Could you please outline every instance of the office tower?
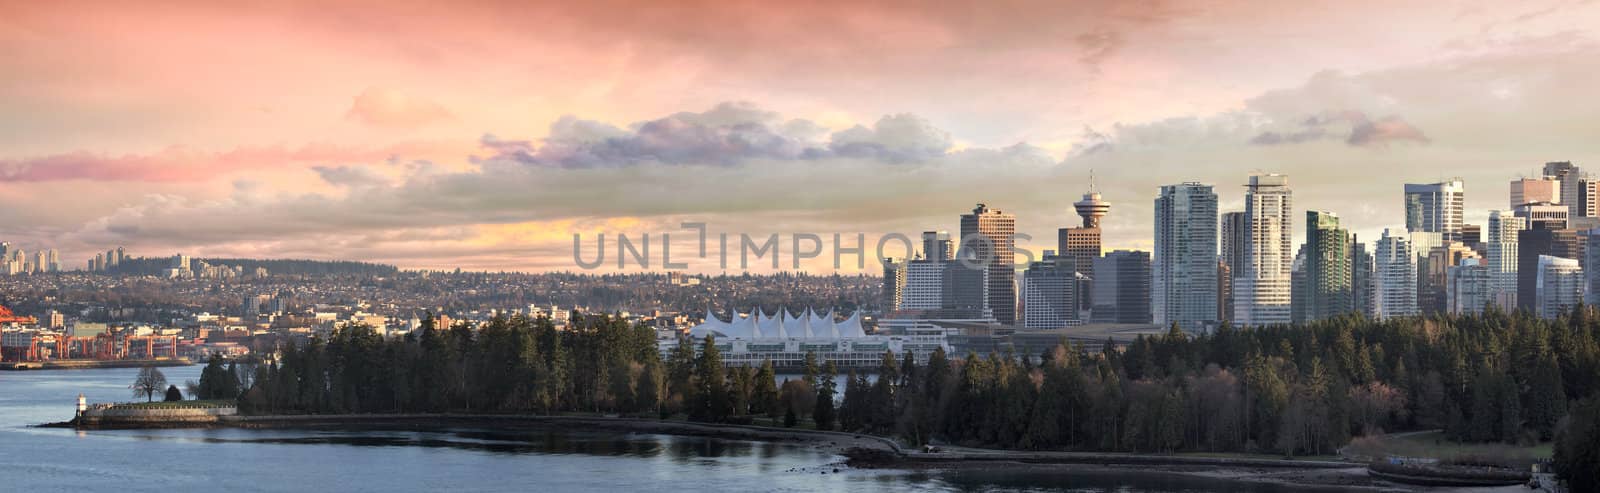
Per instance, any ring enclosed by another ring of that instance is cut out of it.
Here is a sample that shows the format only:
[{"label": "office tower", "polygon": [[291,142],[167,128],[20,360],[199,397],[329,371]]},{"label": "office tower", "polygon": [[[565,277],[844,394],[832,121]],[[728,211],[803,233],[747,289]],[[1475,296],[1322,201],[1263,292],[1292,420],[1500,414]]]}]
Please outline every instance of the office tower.
[{"label": "office tower", "polygon": [[1350,233],[1341,228],[1338,215],[1324,211],[1306,211],[1305,274],[1305,320],[1312,321],[1330,318],[1352,311],[1352,268],[1350,258]]},{"label": "office tower", "polygon": [[1461,179],[1429,184],[1404,184],[1406,223],[1407,230],[1413,232],[1420,231],[1439,232],[1445,241],[1459,241],[1463,224],[1464,188]]},{"label": "office tower", "polygon": [[115,249],[117,262],[120,266],[120,264],[127,260],[124,247],[119,246]]},{"label": "office tower", "polygon": [[1093,280],[1093,303],[1090,320],[1097,323],[1151,324],[1151,258],[1149,252],[1124,250],[1116,250],[1096,259],[1096,276]]},{"label": "office tower", "polygon": [[1458,265],[1448,268],[1447,286],[1448,311],[1454,315],[1482,313],[1483,309],[1494,302],[1491,287],[1492,279],[1489,271],[1483,259],[1465,259]]},{"label": "office tower", "polygon": [[1567,229],[1569,222],[1569,210],[1563,205],[1540,202],[1520,205],[1512,209],[1516,217],[1523,218],[1526,229]]},{"label": "office tower", "polygon": [[1483,244],[1482,227],[1478,225],[1467,224],[1462,226],[1461,238],[1461,242],[1469,248],[1482,252],[1484,248]]},{"label": "office tower", "polygon": [[950,263],[924,259],[908,261],[903,269],[904,277],[904,284],[901,296],[901,310],[936,310],[943,307],[942,295],[946,270]]},{"label": "office tower", "polygon": [[1513,209],[1522,205],[1534,203],[1560,204],[1562,199],[1559,181],[1546,177],[1541,179],[1523,178],[1510,182],[1510,193],[1509,208]]},{"label": "office tower", "polygon": [[1586,247],[1582,264],[1585,276],[1585,304],[1600,304],[1600,229],[1584,231],[1583,240]]},{"label": "office tower", "polygon": [[48,272],[48,256],[47,252],[43,250],[40,250],[35,252],[32,271],[36,273],[41,273]]},{"label": "office tower", "polygon": [[1152,310],[1155,323],[1164,326],[1175,324],[1187,331],[1204,332],[1214,325],[1217,305],[1217,197],[1212,186],[1191,182],[1175,185],[1162,186],[1154,205],[1154,250],[1152,254]]},{"label": "office tower", "polygon": [[191,271],[191,260],[189,256],[181,254],[176,254],[174,257],[174,263],[173,268],[177,270],[181,274],[186,274]]},{"label": "office tower", "polygon": [[926,231],[922,233],[923,249],[922,258],[942,262],[954,259],[954,250],[950,236],[947,231]]},{"label": "office tower", "polygon": [[1581,192],[1583,188],[1583,179],[1581,170],[1570,162],[1547,162],[1543,168],[1543,177],[1548,180],[1556,180],[1560,191],[1559,200],[1553,201],[1567,207],[1569,211],[1569,217],[1585,217],[1583,208],[1585,204]]},{"label": "office tower", "polygon": [[10,259],[11,245],[7,242],[0,242],[0,260]]},{"label": "office tower", "polygon": [[1291,322],[1300,323],[1307,321],[1307,305],[1309,301],[1306,280],[1306,257],[1307,245],[1302,244],[1297,250],[1292,263],[1291,274]]},{"label": "office tower", "polygon": [[47,265],[49,272],[59,272],[61,271],[59,255],[56,249],[50,249],[48,252],[47,261]]},{"label": "office tower", "polygon": [[1448,297],[1448,275],[1450,269],[1460,265],[1466,260],[1479,260],[1478,252],[1466,247],[1462,242],[1447,242],[1446,244],[1434,247],[1419,259],[1418,268],[1419,284],[1418,288],[1419,308],[1423,314],[1430,314],[1448,312],[1450,308]]},{"label": "office tower", "polygon": [[[944,278],[940,296],[941,310],[947,317],[967,319],[992,318],[993,313],[989,305],[988,278],[990,270],[980,267],[968,267],[966,263],[958,262],[944,263]],[[976,252],[957,254],[963,259],[971,261],[970,256],[975,256]]]},{"label": "office tower", "polygon": [[1516,298],[1518,290],[1518,234],[1525,226],[1525,219],[1516,216],[1510,211],[1490,211],[1487,227],[1485,250],[1486,264],[1491,280],[1491,292],[1495,303],[1500,307],[1508,310],[1518,305]]},{"label": "office tower", "polygon": [[1571,214],[1574,217],[1595,217],[1600,216],[1600,182],[1586,175],[1579,179],[1575,192],[1578,196],[1574,200],[1578,205]]},{"label": "office tower", "polygon": [[1222,278],[1219,284],[1221,314],[1217,320],[1232,320],[1236,298],[1234,286],[1234,278],[1242,267],[1244,260],[1244,248],[1248,241],[1249,229],[1244,211],[1222,213],[1220,225],[1221,234],[1220,241],[1220,260],[1226,265],[1225,269],[1219,267],[1219,273]]},{"label": "office tower", "polygon": [[1218,301],[1216,309],[1216,318],[1219,322],[1231,320],[1232,302],[1232,274],[1229,265],[1219,257],[1217,264],[1218,279],[1216,288],[1218,293]]},{"label": "office tower", "polygon": [[1386,229],[1376,245],[1374,259],[1374,318],[1385,318],[1417,315],[1419,311],[1417,305],[1416,257],[1411,248],[1409,236],[1402,236],[1390,229]]},{"label": "office tower", "polygon": [[1538,302],[1537,313],[1542,318],[1553,319],[1558,317],[1583,301],[1584,296],[1583,283],[1583,270],[1575,259],[1542,255],[1538,258],[1537,293]]},{"label": "office tower", "polygon": [[1360,242],[1356,235],[1352,234],[1350,242],[1351,274],[1351,284],[1352,290],[1351,303],[1352,311],[1371,317],[1374,316],[1374,259],[1364,243]]},{"label": "office tower", "polygon": [[1517,232],[1517,306],[1535,312],[1539,310],[1542,303],[1537,297],[1540,257],[1547,256],[1576,260],[1582,257],[1582,245],[1576,230],[1564,229],[1526,229]]},{"label": "office tower", "polygon": [[1077,273],[1074,259],[1047,254],[1043,260],[1032,262],[1023,274],[1023,326],[1033,329],[1050,329],[1080,325],[1077,285]]},{"label": "office tower", "polygon": [[1292,236],[1292,198],[1287,176],[1279,174],[1257,174],[1250,177],[1245,199],[1248,234],[1241,267],[1234,269],[1235,323],[1242,326],[1259,326],[1273,324],[1285,324],[1291,322],[1291,278],[1293,258]]},{"label": "office tower", "polygon": [[1017,300],[1015,279],[1014,252],[1015,217],[1011,214],[989,208],[984,204],[977,204],[972,213],[961,215],[961,249],[975,249],[973,260],[987,267],[988,308],[992,311],[996,320],[1004,324],[1014,324],[1016,320],[1016,306]]},{"label": "office tower", "polygon": [[116,250],[108,250],[105,255],[107,268],[110,269],[115,269],[119,264],[119,259],[116,254]]},{"label": "office tower", "polygon": [[883,298],[884,310],[890,312],[902,310],[903,295],[906,285],[907,275],[906,271],[907,263],[891,257],[882,258],[883,274]]}]

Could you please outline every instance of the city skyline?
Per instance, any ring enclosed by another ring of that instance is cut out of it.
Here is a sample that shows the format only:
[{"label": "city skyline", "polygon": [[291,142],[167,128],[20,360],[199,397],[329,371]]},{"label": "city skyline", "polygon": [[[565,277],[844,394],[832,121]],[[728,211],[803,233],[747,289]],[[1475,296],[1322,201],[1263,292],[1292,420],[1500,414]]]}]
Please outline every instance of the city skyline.
[{"label": "city skyline", "polygon": [[1600,72],[1600,4],[1388,3],[1372,10],[1340,5],[1078,3],[1069,7],[1021,4],[976,15],[960,7],[899,4],[717,7],[691,4],[613,9],[564,4],[324,5],[223,6],[179,3],[165,9],[105,4],[91,17],[69,2],[17,5],[0,27],[0,39],[14,49],[0,67],[12,76],[0,95],[0,198],[9,215],[0,237],[31,249],[50,244],[71,267],[117,244],[138,252],[183,252],[199,257],[350,259],[414,268],[543,271],[571,268],[571,233],[669,231],[690,220],[733,231],[904,232],[955,228],[947,214],[983,201],[1012,212],[1042,251],[1058,229],[1078,223],[1072,203],[1094,174],[1098,192],[1119,208],[1102,223],[1104,249],[1150,249],[1148,199],[1161,184],[1194,181],[1216,184],[1224,211],[1242,209],[1239,177],[1258,169],[1297,177],[1296,206],[1337,212],[1351,231],[1366,238],[1404,221],[1400,184],[1465,180],[1465,223],[1481,224],[1488,210],[1504,208],[1503,182],[1552,161],[1597,162],[1592,75]]}]

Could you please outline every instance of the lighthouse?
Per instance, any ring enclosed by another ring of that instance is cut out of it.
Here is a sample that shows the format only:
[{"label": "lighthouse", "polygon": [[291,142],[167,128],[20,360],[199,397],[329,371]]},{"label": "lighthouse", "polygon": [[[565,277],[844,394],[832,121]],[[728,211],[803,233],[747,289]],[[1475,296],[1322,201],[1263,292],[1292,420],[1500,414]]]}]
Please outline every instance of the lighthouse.
[{"label": "lighthouse", "polygon": [[86,398],[84,394],[80,393],[77,399],[76,411],[76,415],[80,417],[83,416],[87,409],[87,403]]}]

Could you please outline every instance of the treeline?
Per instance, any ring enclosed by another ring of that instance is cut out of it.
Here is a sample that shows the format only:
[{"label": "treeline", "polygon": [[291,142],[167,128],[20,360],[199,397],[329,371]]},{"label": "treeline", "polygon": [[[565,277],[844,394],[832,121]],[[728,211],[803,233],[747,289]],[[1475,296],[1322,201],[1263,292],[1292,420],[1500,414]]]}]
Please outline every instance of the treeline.
[{"label": "treeline", "polygon": [[471,412],[543,413],[579,411],[671,416],[714,422],[761,421],[896,436],[915,444],[938,442],[1010,448],[1152,452],[1193,451],[1328,454],[1355,436],[1379,432],[1440,428],[1459,441],[1525,443],[1549,440],[1557,434],[1571,402],[1596,395],[1600,385],[1600,318],[1590,306],[1553,321],[1495,311],[1473,316],[1371,320],[1352,315],[1298,326],[1242,330],[1226,327],[1198,338],[1179,331],[1136,339],[1123,351],[1090,352],[1063,344],[1042,355],[970,354],[958,359],[938,352],[920,366],[906,355],[885,354],[875,379],[849,374],[839,395],[832,365],[809,357],[805,377],[778,384],[769,363],[758,368],[725,368],[713,340],[681,345],[664,359],[658,357],[653,331],[604,316],[579,316],[571,329],[557,331],[547,319],[495,318],[476,331],[463,325],[439,330],[430,324],[404,339],[386,339],[360,324],[340,328],[331,338],[283,348],[276,363],[258,366],[240,398],[241,411],[259,413]]}]

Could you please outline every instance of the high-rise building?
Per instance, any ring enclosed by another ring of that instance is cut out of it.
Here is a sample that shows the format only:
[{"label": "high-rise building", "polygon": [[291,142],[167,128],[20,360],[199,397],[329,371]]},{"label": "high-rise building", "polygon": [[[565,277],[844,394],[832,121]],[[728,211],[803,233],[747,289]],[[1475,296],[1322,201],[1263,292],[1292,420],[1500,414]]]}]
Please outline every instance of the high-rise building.
[{"label": "high-rise building", "polygon": [[1467,224],[1462,226],[1461,238],[1461,242],[1469,248],[1482,252],[1484,248],[1483,243],[1482,227],[1478,225]]},{"label": "high-rise building", "polygon": [[1093,280],[1093,306],[1091,312],[1091,322],[1102,323],[1146,324],[1151,323],[1151,293],[1150,289],[1151,275],[1151,258],[1149,252],[1124,250],[1116,250],[1096,259],[1096,276]]},{"label": "high-rise building", "polygon": [[1492,277],[1483,259],[1465,259],[1458,265],[1450,267],[1447,274],[1447,289],[1448,311],[1456,315],[1481,313],[1487,305],[1494,303],[1491,287]]},{"label": "high-rise building", "polygon": [[1417,305],[1416,257],[1411,248],[1409,236],[1401,236],[1390,229],[1386,229],[1376,245],[1374,259],[1374,317],[1382,318],[1417,315],[1419,311]]},{"label": "high-rise building", "polygon": [[1440,233],[1445,241],[1459,241],[1463,224],[1464,196],[1464,187],[1460,178],[1449,181],[1429,184],[1408,184],[1404,185],[1405,197],[1406,226],[1408,231],[1427,231]]},{"label": "high-rise building", "polygon": [[1154,251],[1152,255],[1152,310],[1155,323],[1162,325],[1176,324],[1184,330],[1195,332],[1208,331],[1215,323],[1217,300],[1217,197],[1212,186],[1192,182],[1163,186],[1154,204]]},{"label": "high-rise building", "polygon": [[902,310],[903,293],[905,289],[907,276],[906,269],[907,263],[901,260],[893,258],[882,258],[883,272],[883,298],[884,310],[890,312]]},{"label": "high-rise building", "polygon": [[954,250],[950,236],[947,231],[924,231],[922,235],[923,248],[922,257],[925,259],[939,261],[946,261],[954,259]]},{"label": "high-rise building", "polygon": [[1352,273],[1351,278],[1352,295],[1351,300],[1352,311],[1371,317],[1375,316],[1374,303],[1374,257],[1368,250],[1366,244],[1362,243],[1356,235],[1352,234],[1350,252]]},{"label": "high-rise building", "polygon": [[35,254],[33,262],[32,272],[37,273],[43,273],[48,272],[48,256],[47,252],[43,250],[38,250]]},{"label": "high-rise building", "polygon": [[[1111,204],[1103,199],[1101,194],[1092,190],[1083,195],[1082,200],[1074,203],[1074,210],[1082,218],[1081,227],[1063,228],[1058,231],[1058,251],[1061,256],[1071,259],[1077,272],[1091,279],[1094,277],[1094,260],[1102,254],[1102,231],[1100,225],[1101,219],[1108,214]],[[1088,306],[1091,302],[1092,287],[1078,292],[1080,306]]]},{"label": "high-rise building", "polygon": [[1591,229],[1582,234],[1585,245],[1584,258],[1581,264],[1584,268],[1585,280],[1585,294],[1584,299],[1585,303],[1593,305],[1600,304],[1600,229]]},{"label": "high-rise building", "polygon": [[1352,268],[1350,258],[1350,236],[1348,231],[1341,228],[1338,215],[1324,211],[1307,211],[1304,274],[1306,299],[1303,304],[1305,320],[1312,321],[1330,318],[1352,311]]},{"label": "high-rise building", "polygon": [[1074,259],[1047,254],[1043,260],[1032,262],[1023,274],[1023,326],[1034,329],[1050,329],[1080,325],[1078,296],[1076,290],[1078,283]]},{"label": "high-rise building", "polygon": [[972,213],[961,215],[961,249],[975,249],[973,260],[986,265],[988,305],[996,320],[1004,324],[1016,324],[1016,270],[1014,264],[1015,215],[989,208],[984,204],[977,204]]},{"label": "high-rise building", "polygon": [[115,250],[115,254],[117,261],[119,265],[126,261],[127,259],[124,247],[118,246]]},{"label": "high-rise building", "polygon": [[901,310],[936,310],[943,307],[943,290],[945,274],[950,263],[925,259],[908,261],[904,267],[904,285],[901,295]]},{"label": "high-rise building", "polygon": [[1536,203],[1560,204],[1562,202],[1560,182],[1552,178],[1543,177],[1538,179],[1526,178],[1511,181],[1509,207],[1513,209],[1522,205]]},{"label": "high-rise building", "polygon": [[1234,269],[1235,323],[1242,326],[1256,326],[1291,323],[1291,313],[1293,248],[1291,241],[1292,229],[1292,198],[1287,176],[1279,174],[1257,174],[1250,177],[1245,199],[1246,207],[1246,220],[1249,231],[1241,267]]},{"label": "high-rise building", "polygon": [[1525,219],[1516,216],[1510,211],[1489,211],[1485,247],[1486,266],[1491,278],[1491,295],[1494,303],[1505,310],[1518,306],[1516,298],[1518,290],[1518,232],[1525,228]]},{"label": "high-rise building", "polygon": [[1538,260],[1537,291],[1538,304],[1537,313],[1541,318],[1554,319],[1584,301],[1584,279],[1583,270],[1576,259],[1556,257],[1541,254]]},{"label": "high-rise building", "polygon": [[1567,229],[1569,222],[1569,211],[1564,205],[1540,202],[1525,204],[1513,208],[1513,212],[1516,217],[1523,218],[1526,229]]},{"label": "high-rise building", "polygon": [[47,266],[49,272],[60,272],[61,270],[59,255],[56,249],[49,249],[47,257]]},{"label": "high-rise building", "polygon": [[1538,292],[1540,268],[1540,257],[1546,256],[1577,260],[1582,258],[1582,245],[1577,231],[1568,229],[1526,229],[1518,232],[1517,253],[1518,262],[1517,281],[1517,303],[1519,307],[1535,312],[1539,310],[1543,302],[1537,298]]},{"label": "high-rise building", "polygon": [[105,255],[107,269],[115,269],[119,264],[119,258],[115,250],[108,250]]},{"label": "high-rise building", "polygon": [[[989,306],[988,277],[990,270],[980,267],[969,267],[967,262],[957,262],[943,263],[945,272],[941,293],[941,309],[947,317],[966,319],[993,318],[993,312]],[[976,252],[957,254],[964,260],[972,261],[970,257],[975,256]]]},{"label": "high-rise building", "polygon": [[1570,162],[1547,162],[1543,168],[1544,178],[1548,180],[1552,179],[1558,182],[1560,191],[1559,200],[1553,201],[1569,208],[1569,217],[1586,217],[1585,213],[1584,180],[1581,170]]},{"label": "high-rise building", "polygon": [[1448,297],[1449,283],[1449,271],[1469,259],[1476,260],[1480,259],[1477,253],[1460,242],[1451,241],[1429,250],[1425,256],[1419,259],[1418,268],[1419,283],[1418,287],[1419,309],[1425,314],[1443,313],[1451,310]]},{"label": "high-rise building", "polygon": [[1225,268],[1218,267],[1222,278],[1219,286],[1220,314],[1218,320],[1232,320],[1236,297],[1233,282],[1234,277],[1243,266],[1245,246],[1248,242],[1248,237],[1250,230],[1246,221],[1246,214],[1242,211],[1222,213],[1220,225],[1220,258]]}]

